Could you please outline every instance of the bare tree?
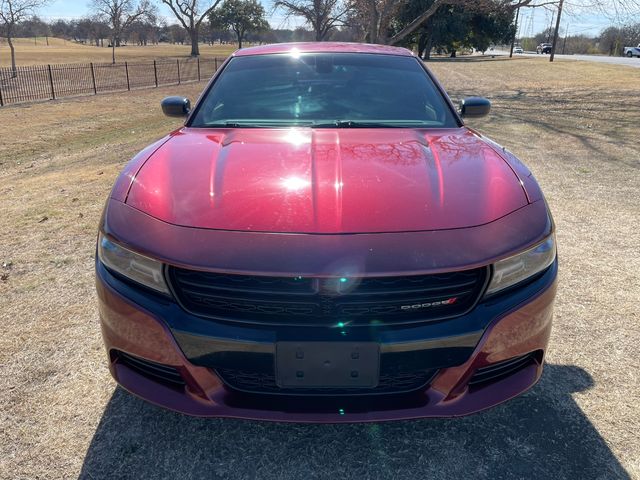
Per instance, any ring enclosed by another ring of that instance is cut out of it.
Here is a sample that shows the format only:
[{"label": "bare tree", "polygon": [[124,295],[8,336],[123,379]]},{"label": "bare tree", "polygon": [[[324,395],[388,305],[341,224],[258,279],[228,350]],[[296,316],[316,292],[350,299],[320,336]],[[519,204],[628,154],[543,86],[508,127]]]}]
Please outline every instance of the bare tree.
[{"label": "bare tree", "polygon": [[201,2],[197,0],[159,0],[164,4],[169,6],[180,23],[188,33],[191,40],[191,56],[199,56],[199,29],[204,19],[211,14],[222,0],[210,0],[206,2]]},{"label": "bare tree", "polygon": [[111,29],[107,23],[96,18],[92,20],[90,32],[94,40],[97,47],[101,46],[104,47],[104,39],[109,37]]},{"label": "bare tree", "polygon": [[630,23],[620,27],[611,26],[607,28],[600,33],[598,46],[601,52],[609,55],[610,56],[614,55],[616,56],[621,54],[624,46],[632,46],[640,43],[640,22],[634,24]]},{"label": "bare tree", "polygon": [[30,17],[34,15],[38,8],[44,6],[48,0],[0,0],[0,30],[3,31],[9,45],[11,54],[11,62],[12,74],[15,78],[17,74],[15,54],[15,48],[13,42],[16,26]]},{"label": "bare tree", "polygon": [[352,7],[350,3],[339,0],[277,0],[274,4],[274,8],[281,8],[286,11],[288,16],[295,16],[304,18],[307,24],[312,27],[316,37],[316,41],[321,41],[327,39],[333,28],[344,25],[348,14]]},{"label": "bare tree", "polygon": [[640,11],[640,0],[634,0],[570,0],[572,1],[559,0],[557,4],[556,23],[553,34],[552,47],[549,61],[553,62],[558,44],[561,19],[564,6],[569,12],[577,13],[581,11],[589,12],[598,11],[600,15],[608,19],[612,22],[619,22],[626,17],[633,16],[637,16]]},{"label": "bare tree", "polygon": [[141,46],[147,46],[149,42],[153,44],[157,43],[157,35],[159,27],[158,18],[153,14],[149,14],[144,19],[139,19],[132,23],[129,29],[126,33],[128,42],[130,40]]},{"label": "bare tree", "polygon": [[184,45],[186,41],[187,33],[185,29],[180,25],[176,24],[172,24],[167,27],[167,33],[171,43],[176,44]]},{"label": "bare tree", "polygon": [[153,9],[147,0],[93,0],[92,7],[94,12],[108,23],[111,31],[110,38],[112,49],[112,63],[115,63],[115,47],[119,46],[124,32],[136,21],[151,14]]},{"label": "bare tree", "polygon": [[358,22],[366,31],[366,37],[368,42],[373,43],[386,43],[388,33],[390,25],[398,11],[407,4],[407,0],[351,0],[351,4],[354,15]]}]

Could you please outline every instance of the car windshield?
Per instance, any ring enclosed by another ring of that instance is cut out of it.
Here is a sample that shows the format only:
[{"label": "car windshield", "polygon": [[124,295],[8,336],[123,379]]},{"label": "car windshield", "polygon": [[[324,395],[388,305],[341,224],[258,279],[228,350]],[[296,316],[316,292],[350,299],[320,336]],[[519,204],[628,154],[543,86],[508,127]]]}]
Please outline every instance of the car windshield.
[{"label": "car windshield", "polygon": [[315,54],[278,54],[234,57],[201,101],[190,123],[190,127],[250,127],[307,126],[319,128],[398,127],[441,128],[458,127],[457,120],[441,92],[415,58],[389,55],[349,53]]}]

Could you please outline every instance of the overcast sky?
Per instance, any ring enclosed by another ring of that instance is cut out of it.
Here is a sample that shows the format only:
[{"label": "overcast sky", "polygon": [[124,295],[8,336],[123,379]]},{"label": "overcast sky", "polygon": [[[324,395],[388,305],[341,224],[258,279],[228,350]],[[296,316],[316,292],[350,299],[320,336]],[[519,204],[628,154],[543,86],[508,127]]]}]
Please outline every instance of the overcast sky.
[{"label": "overcast sky", "polygon": [[[560,32],[563,36],[567,27],[570,34],[597,34],[604,28],[610,25],[611,21],[598,14],[572,14],[564,15]],[[59,18],[71,19],[83,17],[90,13],[89,1],[80,0],[52,0],[48,6],[40,10],[41,16],[48,20]],[[551,24],[552,12],[541,8],[534,9],[524,9],[521,18],[519,31],[521,36],[529,36],[539,32]],[[303,22],[297,20],[286,20],[280,11],[273,13],[272,0],[262,0],[261,2],[270,16],[269,22],[273,28],[294,28]],[[165,6],[156,1],[155,3],[158,7],[160,12],[168,21],[172,21],[172,12]]]}]

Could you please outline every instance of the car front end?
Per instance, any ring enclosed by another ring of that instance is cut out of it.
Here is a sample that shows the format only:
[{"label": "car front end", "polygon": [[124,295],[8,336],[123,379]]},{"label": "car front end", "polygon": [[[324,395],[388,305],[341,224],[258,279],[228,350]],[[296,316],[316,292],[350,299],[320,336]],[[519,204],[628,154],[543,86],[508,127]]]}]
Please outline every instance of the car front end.
[{"label": "car front end", "polygon": [[[184,127],[144,150],[128,164],[107,200],[98,235],[96,274],[102,332],[113,377],[127,391],[158,405],[191,415],[301,422],[356,422],[467,415],[497,405],[526,391],[540,379],[550,334],[557,275],[557,261],[554,226],[544,198],[531,173],[511,153],[453,119],[435,129],[360,122],[299,124],[292,126],[244,124],[237,120],[197,125],[198,111],[207,111],[206,94]],[[316,76],[335,71],[348,86],[350,71],[399,51],[349,46],[310,44],[323,53],[312,59]],[[299,91],[326,99],[326,85],[315,77]],[[413,57],[407,56],[390,70],[394,76],[398,66],[417,76]],[[259,51],[278,73],[283,68],[268,47]],[[259,64],[245,51],[248,61],[234,63],[239,70]],[[469,115],[484,105],[475,98],[465,105]],[[304,61],[302,72],[309,67],[296,48],[292,62]],[[231,102],[218,101],[209,111],[218,112]]]}]

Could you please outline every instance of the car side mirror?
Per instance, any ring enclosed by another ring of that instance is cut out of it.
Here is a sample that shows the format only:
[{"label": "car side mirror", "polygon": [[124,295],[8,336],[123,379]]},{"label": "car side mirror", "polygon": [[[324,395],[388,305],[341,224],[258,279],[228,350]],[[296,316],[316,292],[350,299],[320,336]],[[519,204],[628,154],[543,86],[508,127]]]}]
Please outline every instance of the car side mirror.
[{"label": "car side mirror", "polygon": [[491,103],[488,99],[481,97],[468,97],[470,98],[463,99],[460,103],[460,115],[465,118],[476,118],[483,117],[489,114],[491,107]]},{"label": "car side mirror", "polygon": [[186,117],[190,113],[191,109],[191,104],[189,99],[187,98],[176,96],[171,96],[163,99],[161,103],[162,110],[165,115],[171,117]]}]

